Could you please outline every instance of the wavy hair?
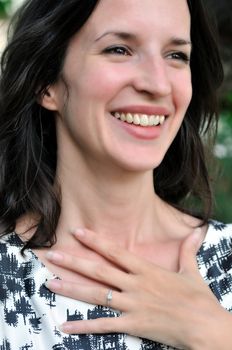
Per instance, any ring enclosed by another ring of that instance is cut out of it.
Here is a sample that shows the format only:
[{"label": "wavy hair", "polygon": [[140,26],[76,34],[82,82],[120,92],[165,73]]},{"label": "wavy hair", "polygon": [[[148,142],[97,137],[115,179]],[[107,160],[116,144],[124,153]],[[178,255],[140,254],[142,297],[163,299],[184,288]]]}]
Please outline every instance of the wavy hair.
[{"label": "wavy hair", "polygon": [[[55,233],[60,213],[60,199],[59,188],[54,185],[57,157],[56,134],[54,114],[39,105],[38,96],[45,93],[48,87],[59,79],[68,46],[72,37],[85,23],[97,5],[98,0],[75,0],[55,1],[27,0],[16,14],[12,21],[9,42],[2,56],[1,63],[0,94],[0,235],[6,234],[15,230],[17,220],[26,213],[34,214],[38,219],[35,225],[35,233],[26,243],[24,248],[36,248],[54,245],[56,239]],[[212,201],[201,134],[214,126],[217,119],[217,104],[216,91],[222,80],[223,73],[217,46],[213,33],[200,0],[188,1],[191,17],[191,38],[193,45],[193,51],[191,61],[193,96],[183,123],[174,141],[161,164],[156,170],[154,176],[154,184],[156,192],[161,198],[184,211],[185,207],[179,203],[190,194],[199,198],[204,205],[204,209],[201,214],[204,220],[208,219]]]}]

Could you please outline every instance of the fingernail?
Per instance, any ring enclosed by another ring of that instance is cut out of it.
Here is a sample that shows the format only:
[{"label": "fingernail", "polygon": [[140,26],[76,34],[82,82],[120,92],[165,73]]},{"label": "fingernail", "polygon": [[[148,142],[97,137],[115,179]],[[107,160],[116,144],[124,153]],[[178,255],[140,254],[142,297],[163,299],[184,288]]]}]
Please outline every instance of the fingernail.
[{"label": "fingernail", "polygon": [[71,333],[73,330],[72,324],[71,326],[69,323],[64,323],[60,325],[59,328],[60,331],[66,333]]},{"label": "fingernail", "polygon": [[56,279],[49,279],[51,280],[46,280],[44,284],[46,287],[47,288],[50,290],[50,289],[55,290],[59,290],[61,287],[61,281]]},{"label": "fingernail", "polygon": [[85,233],[84,229],[80,228],[75,229],[71,230],[71,234],[72,234],[78,237],[82,237],[86,234]]},{"label": "fingernail", "polygon": [[50,251],[45,254],[45,255],[48,260],[55,261],[59,262],[63,260],[63,255],[57,252],[52,252]]}]

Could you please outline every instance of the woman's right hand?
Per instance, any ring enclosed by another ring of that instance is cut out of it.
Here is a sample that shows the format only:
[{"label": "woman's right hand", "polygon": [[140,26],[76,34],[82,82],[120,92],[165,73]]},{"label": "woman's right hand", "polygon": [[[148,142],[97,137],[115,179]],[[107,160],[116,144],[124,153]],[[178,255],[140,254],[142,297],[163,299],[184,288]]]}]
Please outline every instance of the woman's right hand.
[{"label": "woman's right hand", "polygon": [[88,230],[77,231],[74,235],[80,242],[114,264],[114,267],[97,263],[59,252],[48,254],[48,259],[53,263],[71,270],[112,287],[112,300],[106,301],[109,290],[105,287],[79,285],[65,281],[49,280],[46,286],[52,291],[76,299],[95,304],[111,307],[122,312],[121,317],[67,322],[61,326],[62,331],[70,334],[97,333],[110,333],[114,332],[125,333],[139,337],[145,338],[181,349],[205,350],[232,349],[232,316],[222,308],[209,288],[200,275],[196,261],[196,254],[201,241],[201,230],[199,229],[185,240],[182,246],[179,259],[180,265],[180,271],[176,273],[168,271],[117,246],[111,242],[101,238],[93,232]]}]

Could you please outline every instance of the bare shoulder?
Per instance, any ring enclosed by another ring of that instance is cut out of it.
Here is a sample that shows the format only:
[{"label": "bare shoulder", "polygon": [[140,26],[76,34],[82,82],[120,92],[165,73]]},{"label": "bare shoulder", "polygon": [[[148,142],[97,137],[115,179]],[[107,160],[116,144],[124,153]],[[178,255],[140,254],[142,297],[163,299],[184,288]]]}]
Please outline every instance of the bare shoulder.
[{"label": "bare shoulder", "polygon": [[169,206],[166,216],[165,224],[163,224],[167,227],[169,234],[169,239],[173,239],[175,240],[182,241],[188,236],[193,233],[193,232],[196,228],[200,228],[201,234],[203,240],[208,230],[208,224],[204,224],[202,220],[196,217],[183,212],[171,206]]}]

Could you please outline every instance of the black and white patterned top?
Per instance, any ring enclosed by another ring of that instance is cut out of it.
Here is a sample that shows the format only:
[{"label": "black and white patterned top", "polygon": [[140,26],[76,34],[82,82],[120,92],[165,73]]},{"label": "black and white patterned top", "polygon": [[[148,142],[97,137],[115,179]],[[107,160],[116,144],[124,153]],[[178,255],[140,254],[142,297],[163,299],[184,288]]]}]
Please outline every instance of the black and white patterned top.
[{"label": "black and white patterned top", "polygon": [[[89,319],[106,316],[111,317],[116,317],[120,314],[105,307],[93,305],[63,297],[50,292],[44,285],[45,279],[54,277],[29,249],[24,257],[19,253],[23,243],[16,234],[13,233],[0,239],[0,350],[119,350],[170,350],[175,348],[123,334],[89,335],[67,335],[59,331],[59,325],[68,320],[76,320]],[[225,309],[232,312],[232,225],[226,225],[213,221],[209,225],[208,231],[202,246],[197,255],[199,270],[204,279]]]}]

